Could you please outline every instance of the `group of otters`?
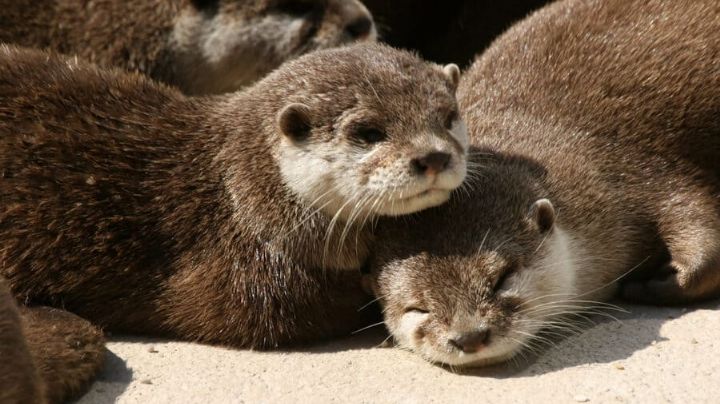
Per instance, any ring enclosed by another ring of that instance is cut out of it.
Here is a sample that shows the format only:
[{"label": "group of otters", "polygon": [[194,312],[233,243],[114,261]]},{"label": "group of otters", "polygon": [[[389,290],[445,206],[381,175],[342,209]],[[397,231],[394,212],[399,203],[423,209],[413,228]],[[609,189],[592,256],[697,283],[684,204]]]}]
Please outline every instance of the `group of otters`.
[{"label": "group of otters", "polygon": [[677,305],[717,296],[720,289],[720,4],[715,0],[560,0],[541,9],[505,32],[461,74],[456,65],[439,66],[406,51],[375,43],[376,28],[368,10],[356,0],[81,1],[29,2],[1,0],[0,9],[0,123],[0,274],[5,281],[0,299],[0,402],[59,402],[80,392],[101,366],[104,348],[103,330],[168,337],[234,347],[266,349],[345,335],[376,321],[381,312],[362,308],[377,300],[395,343],[434,362],[458,366],[479,366],[505,360],[534,344],[538,335],[618,293],[634,301]]}]

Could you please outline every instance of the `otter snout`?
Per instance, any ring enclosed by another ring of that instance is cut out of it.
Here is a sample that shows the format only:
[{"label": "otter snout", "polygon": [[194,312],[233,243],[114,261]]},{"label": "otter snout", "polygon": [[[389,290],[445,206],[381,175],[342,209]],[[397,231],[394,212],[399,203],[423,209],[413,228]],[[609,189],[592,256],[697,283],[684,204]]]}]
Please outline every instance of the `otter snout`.
[{"label": "otter snout", "polygon": [[368,37],[372,32],[374,28],[374,24],[372,20],[369,15],[359,17],[345,26],[345,31],[351,38],[356,39],[362,39]]},{"label": "otter snout", "polygon": [[337,0],[338,16],[345,22],[343,32],[351,41],[362,40],[374,40],[376,37],[376,30],[373,18],[368,9],[360,2],[356,0]]},{"label": "otter snout", "polygon": [[446,170],[450,164],[452,156],[448,153],[442,152],[432,152],[422,157],[411,160],[411,168],[417,173],[421,175],[429,175],[427,176],[435,175]]},{"label": "otter snout", "polygon": [[487,345],[490,335],[490,330],[486,327],[482,327],[466,332],[457,334],[448,340],[448,344],[455,349],[456,349],[465,353],[475,353],[479,351]]}]

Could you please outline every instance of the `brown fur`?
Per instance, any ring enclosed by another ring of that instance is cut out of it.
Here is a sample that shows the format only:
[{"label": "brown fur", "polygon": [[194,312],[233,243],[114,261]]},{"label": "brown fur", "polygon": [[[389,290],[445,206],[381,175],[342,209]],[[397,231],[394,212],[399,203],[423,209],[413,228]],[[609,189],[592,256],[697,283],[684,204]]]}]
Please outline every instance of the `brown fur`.
[{"label": "brown fur", "polygon": [[0,362],[0,402],[4,404],[17,403],[57,403],[64,402],[75,397],[85,389],[102,365],[104,354],[104,338],[102,332],[83,319],[64,311],[47,307],[22,307],[18,310],[4,280],[0,278]]},{"label": "brown fur", "polygon": [[[713,0],[684,1],[568,0],[547,7],[505,33],[464,75],[458,95],[471,138],[475,177],[469,196],[459,193],[450,203],[409,219],[386,224],[378,242],[376,291],[386,309],[386,322],[396,332],[407,313],[421,320],[414,334],[404,333],[404,345],[433,360],[458,364],[480,364],[504,359],[518,351],[520,343],[508,351],[497,347],[513,338],[533,346],[537,341],[516,331],[529,324],[531,329],[557,324],[549,321],[561,312],[581,312],[587,300],[608,298],[617,288],[616,280],[634,268],[638,270],[623,287],[624,297],[654,304],[691,302],[720,295],[720,111],[720,4]],[[458,333],[479,328],[489,331],[489,337],[472,355],[459,352],[450,342]],[[555,207],[541,211],[530,207],[541,198],[548,198]]]},{"label": "brown fur", "polygon": [[65,402],[83,393],[103,365],[105,352],[103,333],[87,321],[65,311],[48,307],[21,307],[20,311],[23,321],[23,331],[39,375],[45,388],[44,395],[50,403]]},{"label": "brown fur", "polygon": [[[359,270],[372,238],[369,225],[379,198],[362,200],[356,205],[370,207],[363,220],[338,219],[343,209],[329,212],[298,196],[286,183],[279,166],[283,147],[305,155],[331,145],[323,164],[374,150],[374,158],[367,164],[358,163],[341,172],[307,171],[305,177],[321,177],[332,190],[332,179],[358,175],[355,192],[366,190],[369,175],[406,155],[437,150],[412,145],[423,139],[449,143],[445,134],[431,135],[455,110],[454,84],[439,66],[426,63],[409,54],[376,44],[316,52],[291,62],[246,91],[219,97],[191,98],[139,76],[115,71],[102,71],[91,65],[38,52],[1,48],[0,69],[0,263],[14,293],[25,301],[62,307],[110,330],[156,334],[239,347],[266,348],[346,334],[364,324],[374,315],[356,311],[367,299],[360,287]],[[386,140],[368,145],[353,132],[360,119],[371,117],[374,125],[385,125]],[[289,105],[303,104],[308,114],[287,127],[280,118]],[[291,138],[280,129],[299,129],[308,124],[301,137]],[[426,180],[430,175],[415,174],[413,181]]]},{"label": "brown fur", "polygon": [[43,386],[32,358],[22,331],[21,322],[14,300],[6,286],[4,281],[0,276],[0,359],[0,402],[9,404],[38,403],[45,403]]},{"label": "brown fur", "polygon": [[[70,55],[75,55],[104,66],[114,66],[145,73],[156,79],[178,86],[186,92],[196,94],[234,91],[260,78],[286,61],[309,51],[346,44],[358,40],[374,39],[374,32],[351,32],[354,23],[362,19],[368,20],[372,29],[372,17],[357,0],[194,0],[94,0],[56,0],[32,1],[0,0],[0,41],[28,47],[45,48]],[[299,28],[294,31],[291,22],[298,22]],[[214,37],[206,36],[215,29]],[[284,19],[276,24],[273,20]]]},{"label": "brown fur", "polygon": [[551,1],[549,0],[372,0],[363,0],[376,19],[382,40],[394,46],[418,51],[423,57],[441,63],[455,63],[463,67],[471,64],[476,54],[487,47],[496,37],[502,33],[514,22],[524,17],[532,11]]}]

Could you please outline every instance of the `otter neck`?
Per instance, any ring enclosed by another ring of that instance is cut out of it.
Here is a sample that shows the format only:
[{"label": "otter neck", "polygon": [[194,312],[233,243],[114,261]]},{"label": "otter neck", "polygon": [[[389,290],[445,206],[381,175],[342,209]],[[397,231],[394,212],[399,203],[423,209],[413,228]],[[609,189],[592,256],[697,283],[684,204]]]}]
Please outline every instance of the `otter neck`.
[{"label": "otter neck", "polygon": [[[209,118],[213,132],[221,134],[217,141],[217,148],[211,157],[214,174],[218,180],[218,192],[223,195],[217,209],[230,225],[226,230],[233,235],[242,234],[245,240],[250,232],[257,243],[255,248],[278,255],[304,267],[331,269],[358,269],[367,256],[371,235],[368,226],[346,226],[344,220],[332,217],[307,201],[293,193],[284,183],[274,151],[280,136],[275,130],[275,116],[283,102],[261,96],[264,91],[241,92],[216,98],[214,109],[217,113]],[[260,115],[254,111],[266,111]],[[253,108],[240,108],[249,105]]]}]

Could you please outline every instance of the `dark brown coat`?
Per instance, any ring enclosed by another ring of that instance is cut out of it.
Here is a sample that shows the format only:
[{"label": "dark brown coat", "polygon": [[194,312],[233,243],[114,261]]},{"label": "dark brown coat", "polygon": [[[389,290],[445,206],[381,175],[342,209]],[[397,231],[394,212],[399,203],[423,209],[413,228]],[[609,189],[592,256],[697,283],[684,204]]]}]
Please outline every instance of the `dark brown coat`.
[{"label": "dark brown coat", "polygon": [[32,404],[45,402],[43,386],[32,358],[22,331],[22,323],[14,300],[4,281],[0,276],[0,359],[0,402],[10,404],[17,404],[28,403]]},{"label": "dark brown coat", "polygon": [[102,332],[86,321],[65,311],[47,307],[21,307],[18,312],[14,299],[7,288],[4,280],[0,277],[0,359],[0,402],[10,404],[60,403],[76,397],[83,392],[103,364],[104,352],[104,338]]}]

